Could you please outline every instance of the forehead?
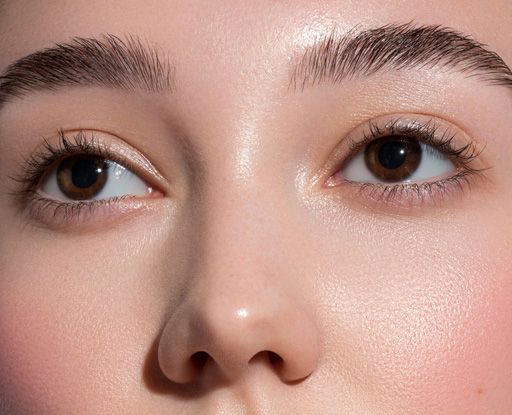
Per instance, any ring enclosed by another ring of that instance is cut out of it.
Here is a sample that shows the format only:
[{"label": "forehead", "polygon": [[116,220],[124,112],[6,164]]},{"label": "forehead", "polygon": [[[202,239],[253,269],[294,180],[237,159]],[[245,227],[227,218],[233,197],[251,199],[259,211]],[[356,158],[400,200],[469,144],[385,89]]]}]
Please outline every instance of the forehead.
[{"label": "forehead", "polygon": [[136,0],[108,1],[57,0],[42,2],[33,2],[29,0],[7,0],[1,4],[0,24],[2,35],[0,39],[0,69],[5,68],[10,62],[34,51],[74,37],[93,37],[105,33],[139,36],[172,54],[183,65],[190,65],[186,72],[198,65],[213,71],[215,76],[221,77],[229,69],[230,77],[237,66],[244,71],[263,71],[270,58],[276,67],[295,52],[335,29],[345,32],[355,27],[374,27],[391,23],[440,24],[470,34],[481,42],[488,44],[510,64],[511,53],[508,45],[512,30],[508,20],[512,13],[512,2],[497,0],[486,2],[452,0],[432,1],[422,0],[382,2],[373,0],[312,1],[296,0],[279,1],[271,0],[254,1],[246,0],[181,1],[155,0],[142,3]]}]

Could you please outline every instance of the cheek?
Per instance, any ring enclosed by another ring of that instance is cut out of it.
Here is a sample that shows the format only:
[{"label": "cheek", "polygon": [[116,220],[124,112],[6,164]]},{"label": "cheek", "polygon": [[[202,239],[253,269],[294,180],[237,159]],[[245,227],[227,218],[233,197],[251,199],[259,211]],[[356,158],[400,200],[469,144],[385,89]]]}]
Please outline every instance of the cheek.
[{"label": "cheek", "polygon": [[[457,275],[445,273],[423,275],[427,278],[447,278],[431,286],[427,284],[416,286],[414,290],[396,291],[394,296],[367,313],[368,321],[376,323],[371,333],[366,334],[374,346],[367,356],[373,367],[373,375],[378,382],[376,387],[384,392],[383,387],[393,385],[396,393],[410,395],[400,403],[404,410],[420,411],[420,408],[427,408],[429,413],[452,413],[463,408],[468,414],[490,403],[504,402],[512,389],[512,359],[508,352],[512,344],[511,326],[512,316],[509,305],[512,298],[512,288],[508,280],[508,267],[493,269],[494,274],[487,272],[482,273],[482,264],[470,264],[471,259],[467,258],[466,269],[472,274]],[[482,282],[482,278],[491,280]]]},{"label": "cheek", "polygon": [[[49,248],[44,249],[44,255],[32,255],[29,261],[14,260],[3,264],[0,298],[0,407],[7,406],[12,414],[39,413],[112,413],[115,404],[119,414],[139,387],[146,352],[152,340],[140,327],[153,328],[144,322],[137,295],[140,291],[134,283],[135,290],[127,289],[138,275],[134,270],[110,262],[96,253],[83,250],[78,255],[71,252],[65,258],[56,251],[66,250],[64,246],[55,246],[56,252]],[[53,257],[61,259],[53,264],[44,259]],[[94,261],[83,261],[84,256],[97,259]],[[126,285],[122,285],[116,276],[122,276]]]},{"label": "cheek", "polygon": [[[492,242],[469,234],[466,240],[474,242],[461,244],[464,237],[458,232],[459,242],[437,230],[432,230],[440,242],[434,246],[416,237],[395,238],[399,242],[363,250],[355,256],[361,261],[351,260],[344,265],[344,269],[353,269],[340,278],[339,272],[330,272],[333,277],[323,282],[322,319],[327,322],[326,329],[334,340],[329,344],[331,355],[336,356],[337,374],[352,373],[355,392],[360,394],[360,399],[371,400],[379,407],[386,407],[410,413],[488,413],[490,405],[512,405],[512,300],[512,254],[501,252],[500,235],[494,232]],[[368,258],[369,251],[375,253],[373,258]]]},{"label": "cheek", "polygon": [[[89,374],[93,369],[85,365],[87,351],[92,349],[94,342],[92,336],[87,339],[78,340],[75,332],[64,334],[67,326],[71,323],[70,319],[71,314],[63,312],[68,307],[54,306],[45,299],[37,298],[20,293],[15,302],[8,304],[3,303],[0,312],[0,337],[2,344],[0,351],[0,363],[3,369],[0,377],[2,381],[2,398],[11,402],[13,413],[34,413],[47,410],[64,409],[69,405],[70,396],[83,392],[86,396],[90,386]],[[83,319],[80,324],[84,333],[91,333],[92,327]],[[79,340],[85,346],[81,355],[76,354]],[[72,404],[71,408],[80,409]],[[82,391],[80,385],[86,386]]]},{"label": "cheek", "polygon": [[[2,368],[2,394],[8,397],[15,397],[16,413],[43,413],[46,407],[56,413],[72,410],[78,413],[86,413],[83,403],[88,402],[93,407],[99,400],[108,398],[109,383],[113,380],[110,374],[119,371],[118,365],[124,365],[115,355],[111,355],[113,342],[118,342],[120,348],[125,341],[126,335],[113,330],[111,339],[105,336],[107,328],[101,314],[110,312],[103,307],[85,307],[79,304],[80,297],[71,294],[66,298],[59,298],[52,295],[39,296],[31,294],[18,293],[15,301],[1,306],[0,313],[0,336],[2,344],[0,351],[0,364]],[[117,365],[111,364],[113,358]]]}]

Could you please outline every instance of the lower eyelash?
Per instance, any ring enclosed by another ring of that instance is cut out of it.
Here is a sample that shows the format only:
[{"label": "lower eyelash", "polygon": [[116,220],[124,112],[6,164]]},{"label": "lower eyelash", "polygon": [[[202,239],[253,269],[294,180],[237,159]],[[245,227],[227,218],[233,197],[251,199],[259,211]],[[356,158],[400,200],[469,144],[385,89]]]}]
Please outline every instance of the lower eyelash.
[{"label": "lower eyelash", "polygon": [[466,190],[471,188],[471,178],[483,178],[482,172],[487,169],[467,169],[449,177],[431,182],[415,183],[401,183],[393,184],[356,182],[347,180],[343,180],[340,184],[348,184],[356,186],[358,195],[376,202],[382,202],[400,207],[407,207],[420,206],[426,203],[433,203],[434,205],[451,195],[460,192],[464,193]]},{"label": "lower eyelash", "polygon": [[[327,187],[334,187],[340,185],[349,185],[357,193],[356,197],[372,202],[398,207],[411,208],[427,204],[436,205],[452,195],[461,194],[471,189],[474,178],[484,178],[483,172],[488,168],[477,169],[472,166],[474,161],[481,154],[482,149],[478,150],[474,143],[469,143],[463,146],[457,144],[457,133],[453,133],[450,128],[441,130],[440,126],[432,117],[425,122],[418,119],[409,120],[404,116],[400,116],[385,123],[383,127],[373,121],[369,122],[369,130],[363,132],[361,139],[349,139],[349,153],[342,166],[338,168],[336,173],[326,183]],[[413,138],[427,145],[431,150],[439,152],[450,158],[457,168],[450,176],[439,179],[426,180],[417,182],[399,182],[393,183],[353,181],[344,178],[340,172],[370,143],[375,140],[392,135],[401,135]]]},{"label": "lower eyelash", "polygon": [[59,200],[47,198],[36,192],[32,192],[28,197],[26,201],[27,212],[31,219],[49,226],[57,228],[73,224],[77,224],[92,217],[97,217],[100,212],[96,211],[101,208],[101,214],[115,213],[118,209],[115,209],[118,204],[125,200],[132,199],[136,199],[131,196],[125,196],[103,199],[73,202],[59,201]]},{"label": "lower eyelash", "polygon": [[37,219],[41,219],[44,217],[49,217],[53,220],[65,221],[74,218],[79,219],[81,214],[86,213],[92,215],[97,208],[101,206],[112,206],[126,197],[73,202],[68,202],[51,199],[45,197],[34,191],[30,197],[29,195],[29,206],[31,215]]},{"label": "lower eyelash", "polygon": [[100,145],[94,136],[88,137],[81,130],[71,135],[60,130],[58,144],[52,144],[45,139],[43,148],[25,160],[21,174],[9,178],[18,183],[20,188],[10,192],[22,208],[22,212],[26,209],[30,216],[37,221],[58,226],[72,220],[79,221],[86,216],[91,217],[98,208],[112,208],[122,200],[131,197],[126,196],[103,199],[70,202],[46,197],[40,193],[38,188],[40,183],[51,168],[57,161],[71,155],[84,154],[93,154],[123,165],[130,172],[129,164],[123,157],[110,151],[107,147]]}]

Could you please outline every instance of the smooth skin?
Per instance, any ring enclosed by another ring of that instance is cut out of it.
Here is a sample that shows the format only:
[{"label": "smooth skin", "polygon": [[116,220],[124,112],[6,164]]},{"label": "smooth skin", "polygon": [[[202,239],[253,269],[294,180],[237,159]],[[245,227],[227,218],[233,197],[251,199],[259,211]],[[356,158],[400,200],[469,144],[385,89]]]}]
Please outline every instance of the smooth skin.
[{"label": "smooth skin", "polygon": [[[11,100],[0,113],[0,413],[9,415],[106,414],[421,414],[508,415],[512,407],[512,145],[512,90],[441,70],[392,72],[294,91],[289,82],[296,60],[313,42],[335,32],[342,34],[358,26],[364,29],[393,23],[438,24],[471,35],[512,65],[512,2],[505,0],[276,1],[62,0],[6,0],[0,7],[0,70],[27,54],[78,37],[131,34],[158,48],[175,68],[174,89],[167,93],[115,91],[104,87],[59,89]],[[373,199],[349,185],[324,186],[343,163],[347,152],[345,137],[369,120],[394,115],[434,118],[460,132],[461,144],[471,142],[481,151],[473,167],[486,169],[479,179],[432,201],[401,203]],[[28,157],[42,147],[42,137],[57,143],[57,130],[84,131],[129,160],[135,172],[157,190],[153,195],[136,197],[57,223],[50,213],[37,218],[11,194],[18,184],[10,178],[20,173]]]}]

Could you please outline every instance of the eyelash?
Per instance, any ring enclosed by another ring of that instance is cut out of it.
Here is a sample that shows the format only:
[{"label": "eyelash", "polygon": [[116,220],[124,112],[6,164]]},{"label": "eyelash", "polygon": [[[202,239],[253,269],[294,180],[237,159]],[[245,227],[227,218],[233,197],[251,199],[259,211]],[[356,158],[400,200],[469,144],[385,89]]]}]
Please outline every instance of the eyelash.
[{"label": "eyelash", "polygon": [[[426,197],[435,202],[437,193],[443,198],[455,190],[464,191],[464,187],[471,186],[469,178],[473,176],[480,177],[486,168],[476,169],[471,166],[474,160],[481,154],[472,143],[460,147],[456,145],[455,134],[451,134],[449,128],[439,135],[440,128],[432,119],[424,123],[413,121],[406,124],[401,123],[403,117],[388,122],[382,127],[372,121],[360,140],[352,139],[349,144],[349,153],[338,172],[372,141],[390,135],[401,135],[417,139],[448,156],[462,170],[451,176],[435,181],[419,183],[401,183],[391,184],[356,182],[347,180],[340,177],[336,183],[325,183],[329,187],[347,183],[357,187],[359,195],[368,196],[373,200],[390,204],[396,203],[401,204],[408,203],[413,205],[417,202],[425,202]],[[85,210],[90,216],[94,214],[95,209],[101,206],[112,206],[128,196],[106,199],[75,202],[64,202],[44,197],[37,192],[37,188],[49,170],[57,161],[73,155],[84,154],[93,154],[120,164],[133,173],[128,160],[98,143],[94,136],[88,138],[82,130],[69,137],[62,129],[59,133],[59,140],[55,146],[44,139],[44,148],[28,158],[21,174],[11,178],[22,185],[22,189],[14,192],[14,196],[22,200],[29,206],[31,214],[36,218],[40,218],[49,211],[52,218],[61,217],[63,221],[81,215]]]},{"label": "eyelash", "polygon": [[79,216],[86,211],[91,215],[98,206],[112,206],[129,196],[118,197],[106,199],[72,202],[60,201],[44,197],[37,192],[37,188],[52,166],[58,161],[70,156],[82,154],[88,154],[95,155],[119,164],[125,167],[128,171],[133,172],[127,159],[111,151],[107,147],[100,145],[94,135],[90,138],[86,137],[85,133],[81,130],[69,137],[64,131],[59,130],[59,140],[56,145],[49,143],[45,138],[43,149],[34,154],[25,160],[23,171],[20,175],[11,178],[22,185],[22,189],[12,193],[16,198],[23,201],[29,206],[31,214],[36,218],[41,218],[50,210],[50,216],[55,219],[58,215],[64,221]]},{"label": "eyelash", "polygon": [[483,150],[478,150],[472,142],[461,147],[456,144],[457,133],[451,133],[449,128],[440,134],[441,127],[432,119],[424,123],[417,120],[403,124],[403,117],[389,121],[382,127],[372,121],[360,140],[354,139],[349,143],[349,154],[341,167],[337,169],[335,176],[361,151],[371,142],[380,138],[393,135],[401,135],[416,139],[449,157],[456,166],[461,170],[449,177],[438,180],[419,183],[400,183],[392,184],[357,182],[340,178],[338,184],[327,183],[328,187],[343,184],[349,184],[357,186],[359,196],[367,196],[374,201],[400,205],[415,205],[426,201],[426,198],[436,203],[437,195],[443,198],[456,190],[464,191],[465,187],[469,188],[471,185],[470,176],[481,177],[486,168],[479,169],[472,167],[474,160],[478,158]]}]

